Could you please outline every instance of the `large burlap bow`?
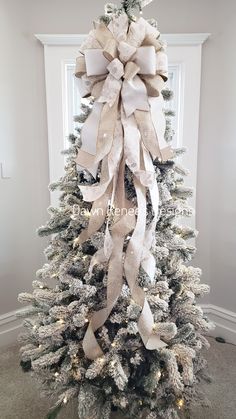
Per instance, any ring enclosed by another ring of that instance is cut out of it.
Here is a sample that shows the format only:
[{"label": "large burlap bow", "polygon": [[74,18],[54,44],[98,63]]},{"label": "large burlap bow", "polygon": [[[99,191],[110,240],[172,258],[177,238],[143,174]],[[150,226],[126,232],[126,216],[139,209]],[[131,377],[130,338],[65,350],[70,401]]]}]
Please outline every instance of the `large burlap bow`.
[{"label": "large burlap bow", "polygon": [[[146,348],[152,350],[165,346],[158,335],[153,333],[154,320],[144,291],[136,282],[141,265],[152,281],[155,273],[155,260],[150,250],[155,240],[155,232],[158,215],[159,193],[152,159],[165,160],[172,157],[172,152],[164,140],[165,126],[165,118],[163,112],[163,99],[161,91],[167,78],[167,59],[161,43],[157,39],[159,35],[158,31],[141,18],[136,22],[129,23],[126,14],[122,14],[112,20],[108,27],[102,23],[97,24],[80,49],[82,55],[77,58],[76,75],[79,79],[80,92],[83,97],[90,95],[95,97],[94,106],[82,129],[81,135],[82,145],[76,160],[80,167],[87,169],[96,178],[98,165],[101,164],[100,182],[92,186],[79,185],[85,201],[93,202],[88,228],[83,231],[76,242],[81,244],[98,231],[106,220],[107,209],[112,205],[115,209],[115,218],[110,232],[107,223],[104,248],[99,250],[92,258],[90,269],[91,273],[95,264],[109,261],[107,291],[107,299],[104,309],[93,314],[84,338],[83,345],[86,357],[94,360],[103,353],[94,333],[105,323],[118,299],[122,288],[124,275],[131,291],[132,298],[142,309],[138,324],[139,332]],[[125,198],[124,174],[126,164],[132,173],[137,200],[137,208]],[[146,229],[146,196],[148,190],[152,203],[153,217],[151,224]],[[132,234],[124,256],[123,252],[124,244],[128,234]]]}]

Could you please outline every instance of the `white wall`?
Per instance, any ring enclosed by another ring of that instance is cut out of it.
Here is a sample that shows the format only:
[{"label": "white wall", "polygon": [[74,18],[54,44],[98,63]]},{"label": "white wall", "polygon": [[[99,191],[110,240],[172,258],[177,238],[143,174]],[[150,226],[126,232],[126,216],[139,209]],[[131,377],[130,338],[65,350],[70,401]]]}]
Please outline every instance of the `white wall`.
[{"label": "white wall", "polygon": [[[1,297],[0,314],[13,310],[17,307],[16,298],[19,291],[30,289],[35,270],[43,263],[42,251],[46,242],[35,235],[35,229],[47,219],[46,208],[49,202],[48,186],[48,160],[43,57],[43,47],[34,37],[34,33],[86,33],[90,29],[92,19],[103,13],[103,0],[0,0],[0,32],[1,54],[0,79],[0,161],[5,160],[13,168],[10,180],[0,180],[0,195],[3,203],[0,209],[1,228],[0,233],[0,273]],[[203,47],[203,61],[200,126],[197,204],[197,222],[200,233],[198,241],[198,253],[195,263],[201,266],[204,272],[203,280],[212,284],[211,303],[235,312],[236,233],[235,229],[236,207],[235,185],[236,181],[236,143],[235,139],[236,83],[236,51],[235,47],[236,31],[236,0],[221,1],[217,0],[155,0],[144,12],[145,17],[157,17],[161,31],[166,33],[197,32],[211,32],[212,36]]]}]

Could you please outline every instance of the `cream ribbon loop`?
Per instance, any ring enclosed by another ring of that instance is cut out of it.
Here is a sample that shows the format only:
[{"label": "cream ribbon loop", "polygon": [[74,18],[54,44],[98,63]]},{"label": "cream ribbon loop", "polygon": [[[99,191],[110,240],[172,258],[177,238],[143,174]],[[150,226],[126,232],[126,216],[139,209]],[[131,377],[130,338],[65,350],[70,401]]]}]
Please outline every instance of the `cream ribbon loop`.
[{"label": "cream ribbon loop", "polygon": [[[158,216],[159,194],[153,162],[156,158],[163,160],[169,159],[174,155],[164,139],[166,125],[163,113],[163,100],[161,91],[167,78],[168,69],[166,55],[158,38],[159,32],[142,18],[130,24],[125,13],[112,19],[108,26],[102,23],[97,23],[80,49],[81,54],[76,61],[76,75],[79,79],[79,86],[82,96],[95,96],[94,106],[81,131],[82,146],[76,159],[79,167],[88,170],[96,178],[99,165],[101,165],[100,182],[90,186],[80,185],[84,200],[92,203],[92,213],[87,227],[78,237],[77,242],[82,243],[99,230],[106,220],[107,210],[111,204],[120,211],[113,221],[110,230],[107,224],[103,249],[99,249],[92,259],[89,271],[90,275],[96,263],[108,263],[107,298],[102,309],[92,315],[83,342],[84,354],[90,359],[95,359],[103,353],[94,333],[107,321],[120,295],[125,275],[133,300],[141,307],[141,314],[138,323],[138,329],[145,347],[150,350],[156,350],[166,345],[157,333],[153,332],[154,319],[144,291],[138,284],[138,274],[141,266],[153,282],[156,266],[151,250],[155,242],[155,233]],[[125,165],[130,169],[137,199],[137,208],[125,197]],[[147,191],[149,191],[153,214],[152,222],[146,227],[147,198]],[[131,236],[123,259],[124,244],[128,234]]]}]

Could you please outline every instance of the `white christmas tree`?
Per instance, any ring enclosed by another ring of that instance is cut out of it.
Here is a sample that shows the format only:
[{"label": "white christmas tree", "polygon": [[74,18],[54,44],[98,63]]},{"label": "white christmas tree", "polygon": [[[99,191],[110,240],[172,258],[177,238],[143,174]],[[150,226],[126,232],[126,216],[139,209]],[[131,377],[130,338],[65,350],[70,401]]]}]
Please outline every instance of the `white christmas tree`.
[{"label": "white christmas tree", "polygon": [[123,0],[121,7],[110,4],[106,5],[105,13],[96,24],[81,48],[76,68],[82,96],[87,97],[87,103],[82,105],[82,112],[76,119],[80,124],[75,135],[70,136],[71,147],[63,153],[67,156],[64,177],[50,186],[51,190],[59,189],[61,193],[59,208],[49,208],[50,221],[38,230],[40,236],[53,236],[45,252],[47,263],[37,273],[37,278],[33,283],[33,293],[20,293],[19,300],[27,305],[24,314],[26,331],[20,337],[21,343],[22,366],[40,380],[44,394],[58,398],[47,418],[55,418],[62,407],[74,398],[78,399],[78,419],[109,419],[115,411],[127,418],[178,418],[181,410],[187,413],[192,403],[206,404],[199,383],[206,378],[206,363],[200,351],[209,344],[203,335],[211,326],[195,299],[208,292],[208,286],[200,283],[201,270],[188,265],[196,249],[187,242],[197,234],[193,229],[180,226],[179,218],[191,213],[187,200],[193,191],[184,186],[184,178],[187,173],[178,163],[178,158],[185,150],[171,148],[172,133],[171,124],[172,111],[164,110],[164,101],[171,100],[172,94],[165,86],[168,74],[166,53],[154,20],[148,22],[141,17],[135,18],[133,8],[140,10],[151,1]]}]

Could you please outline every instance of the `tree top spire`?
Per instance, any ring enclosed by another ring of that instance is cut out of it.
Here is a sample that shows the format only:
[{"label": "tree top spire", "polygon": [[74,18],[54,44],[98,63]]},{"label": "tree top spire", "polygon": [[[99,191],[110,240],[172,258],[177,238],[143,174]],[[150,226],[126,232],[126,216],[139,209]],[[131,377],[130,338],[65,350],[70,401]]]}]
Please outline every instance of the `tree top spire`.
[{"label": "tree top spire", "polygon": [[122,3],[122,8],[124,9],[127,14],[127,12],[129,13],[134,9],[139,9],[139,11],[142,11],[143,8],[153,1],[154,0],[122,0],[121,5]]},{"label": "tree top spire", "polygon": [[153,1],[154,0],[121,0],[121,5],[120,7],[115,4],[111,3],[107,3],[105,6],[105,12],[107,15],[115,13],[125,12],[132,21],[132,14],[135,9],[138,9],[140,13],[142,13],[142,9]]}]

